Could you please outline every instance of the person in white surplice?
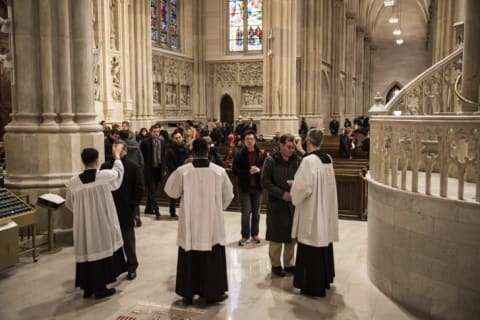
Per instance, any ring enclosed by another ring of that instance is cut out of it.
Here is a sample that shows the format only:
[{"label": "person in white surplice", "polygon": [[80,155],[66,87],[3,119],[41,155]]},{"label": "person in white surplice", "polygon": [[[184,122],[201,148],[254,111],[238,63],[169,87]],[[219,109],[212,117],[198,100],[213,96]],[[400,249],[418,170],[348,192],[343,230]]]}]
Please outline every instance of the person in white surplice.
[{"label": "person in white surplice", "polygon": [[84,290],[84,298],[89,298],[93,293],[96,299],[104,298],[115,293],[115,288],[107,289],[106,285],[115,281],[118,275],[128,270],[122,249],[123,243],[121,231],[113,198],[112,192],[120,187],[123,179],[124,168],[119,156],[123,146],[122,144],[114,144],[112,153],[115,160],[112,169],[99,171],[99,154],[97,150],[92,148],[87,148],[82,151],[81,156],[85,169],[83,173],[73,177],[67,185],[66,200],[66,205],[73,213],[73,231],[76,268],[75,286]]},{"label": "person in white surplice", "polygon": [[170,198],[181,198],[180,205],[177,236],[178,254],[176,282],[176,293],[184,298],[186,305],[193,304],[193,298],[196,293],[208,303],[220,302],[229,297],[226,293],[228,289],[225,248],[226,239],[223,212],[233,199],[233,186],[224,168],[211,163],[208,159],[209,146],[205,139],[199,138],[192,142],[193,161],[177,168],[169,177],[165,186],[165,191]]},{"label": "person in white surplice", "polygon": [[297,240],[297,252],[294,276],[294,287],[301,289],[301,293],[308,295],[324,297],[326,293],[325,289],[329,289],[335,275],[334,268],[334,262],[332,241],[338,241],[338,213],[337,194],[335,176],[332,159],[329,155],[320,152],[320,147],[324,136],[320,130],[313,129],[308,132],[306,139],[307,150],[308,154],[304,157],[295,175],[290,193],[293,205],[295,205],[295,212],[292,230],[292,238]]}]

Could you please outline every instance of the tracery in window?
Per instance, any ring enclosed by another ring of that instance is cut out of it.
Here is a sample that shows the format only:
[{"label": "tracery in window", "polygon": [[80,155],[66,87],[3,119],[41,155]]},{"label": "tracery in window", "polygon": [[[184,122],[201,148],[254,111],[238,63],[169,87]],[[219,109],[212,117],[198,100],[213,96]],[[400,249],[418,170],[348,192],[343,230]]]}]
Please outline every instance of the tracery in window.
[{"label": "tracery in window", "polygon": [[234,52],[257,51],[262,50],[262,38],[263,34],[262,23],[262,8],[263,0],[229,0],[229,51]]},{"label": "tracery in window", "polygon": [[177,0],[150,0],[151,16],[151,24],[152,44],[161,47],[174,50],[178,50],[180,46],[179,40],[178,19],[178,13],[179,9]]}]

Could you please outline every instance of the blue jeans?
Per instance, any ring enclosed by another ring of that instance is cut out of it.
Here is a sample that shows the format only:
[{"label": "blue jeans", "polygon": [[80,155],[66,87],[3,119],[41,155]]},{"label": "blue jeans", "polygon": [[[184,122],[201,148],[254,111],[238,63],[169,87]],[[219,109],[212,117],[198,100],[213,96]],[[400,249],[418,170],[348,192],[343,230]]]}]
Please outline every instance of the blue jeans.
[{"label": "blue jeans", "polygon": [[[259,230],[259,224],[260,216],[259,212],[261,200],[261,190],[251,190],[247,192],[240,191],[240,195],[241,213],[242,214],[241,221],[241,230],[242,238],[248,239],[252,237],[258,236]],[[251,215],[251,224],[250,221],[250,213]]]}]

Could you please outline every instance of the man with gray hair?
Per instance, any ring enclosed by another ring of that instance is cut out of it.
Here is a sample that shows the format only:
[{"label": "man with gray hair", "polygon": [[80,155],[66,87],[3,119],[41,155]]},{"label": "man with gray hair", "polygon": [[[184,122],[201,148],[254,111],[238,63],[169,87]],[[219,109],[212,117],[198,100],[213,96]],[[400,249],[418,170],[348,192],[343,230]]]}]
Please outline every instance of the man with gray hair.
[{"label": "man with gray hair", "polygon": [[338,241],[338,210],[336,184],[332,160],[329,155],[320,152],[320,148],[323,138],[323,133],[319,130],[313,129],[308,132],[306,139],[307,151],[295,175],[290,193],[293,204],[296,208],[293,222],[292,237],[297,239],[297,252],[294,279],[294,287],[299,288],[302,294],[324,297],[332,282],[335,275],[332,241]]}]

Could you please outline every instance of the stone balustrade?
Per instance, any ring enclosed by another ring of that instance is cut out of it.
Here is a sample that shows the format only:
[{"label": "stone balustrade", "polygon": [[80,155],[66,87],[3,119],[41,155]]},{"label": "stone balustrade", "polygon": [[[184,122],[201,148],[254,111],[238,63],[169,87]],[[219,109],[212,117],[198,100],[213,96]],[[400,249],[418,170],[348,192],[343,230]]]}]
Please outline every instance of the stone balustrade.
[{"label": "stone balustrade", "polygon": [[373,180],[398,189],[421,193],[429,195],[468,201],[480,202],[480,116],[448,115],[440,116],[375,116],[371,121],[371,140],[370,175]]}]

